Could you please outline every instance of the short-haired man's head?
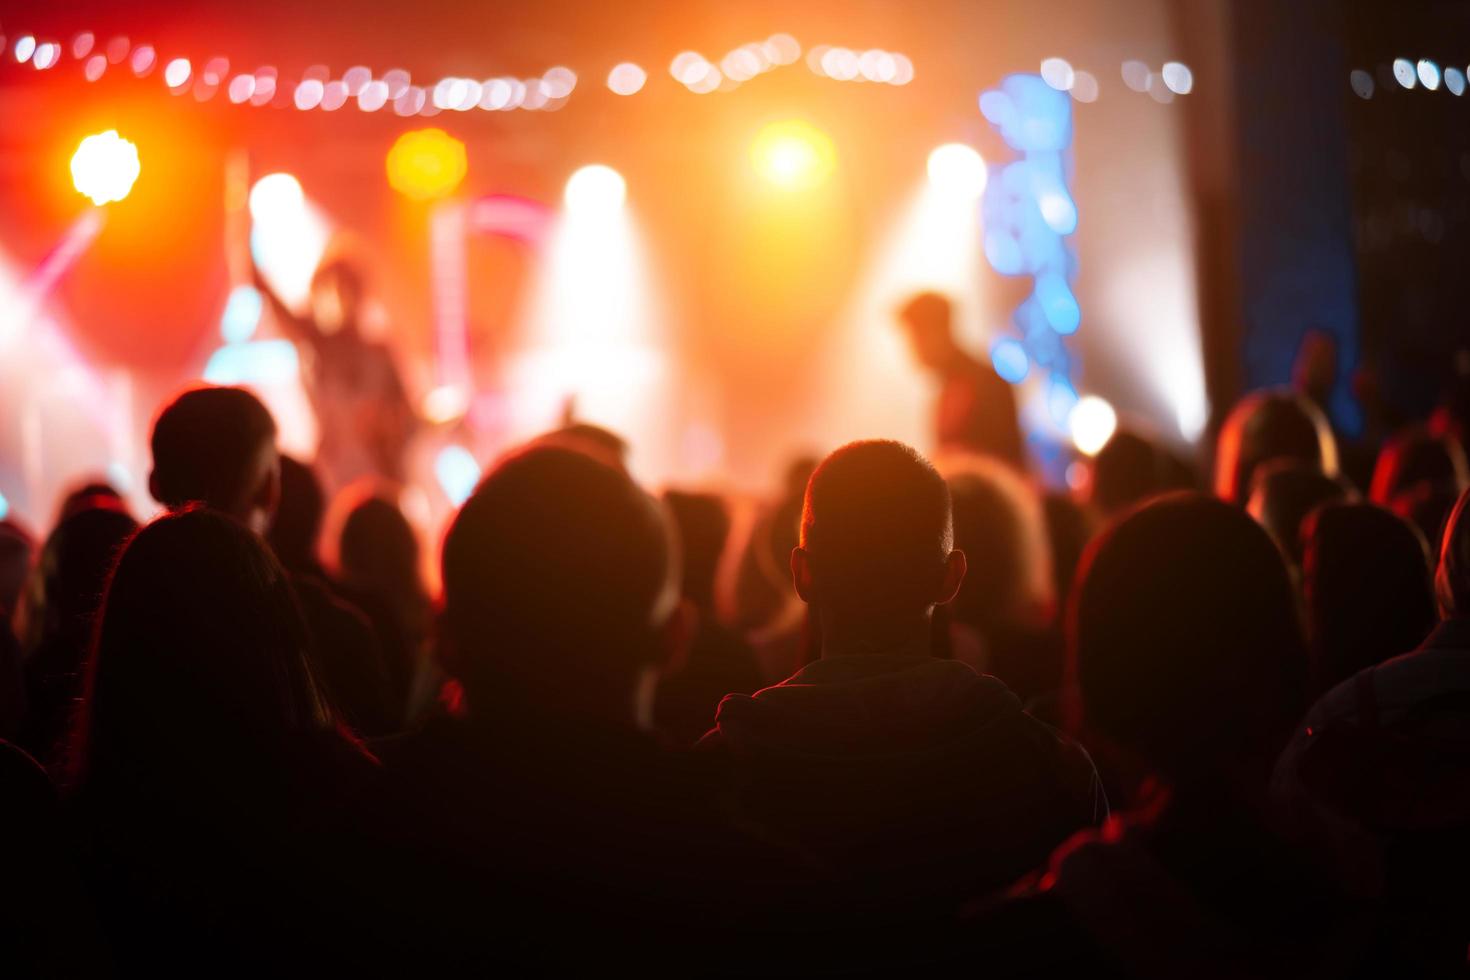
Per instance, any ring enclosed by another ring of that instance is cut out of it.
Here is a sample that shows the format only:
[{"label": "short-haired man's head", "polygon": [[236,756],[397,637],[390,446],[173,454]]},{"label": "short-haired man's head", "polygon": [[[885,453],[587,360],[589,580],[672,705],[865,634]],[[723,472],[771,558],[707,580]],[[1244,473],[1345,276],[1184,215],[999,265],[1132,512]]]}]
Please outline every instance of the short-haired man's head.
[{"label": "short-haired man's head", "polygon": [[657,658],[655,637],[679,601],[677,563],[671,527],[657,504],[628,475],[574,449],[534,445],[505,458],[489,474],[461,510],[447,534],[442,556],[446,626],[453,649],[452,667],[473,697],[475,687],[509,681],[520,686],[628,680]]},{"label": "short-haired man's head", "polygon": [[811,577],[811,588],[802,592],[809,601],[831,612],[880,614],[926,608],[946,599],[941,596],[954,539],[950,492],[942,476],[918,452],[900,442],[875,440],[851,443],[833,452],[820,465],[809,480],[803,510],[800,541]]},{"label": "short-haired man's head", "polygon": [[153,465],[149,486],[154,497],[168,508],[177,509],[198,501],[263,530],[261,519],[268,521],[274,508],[279,476],[279,458],[275,447],[276,425],[268,409],[251,392],[236,387],[198,387],[184,392],[162,410],[154,424],[151,439]]}]

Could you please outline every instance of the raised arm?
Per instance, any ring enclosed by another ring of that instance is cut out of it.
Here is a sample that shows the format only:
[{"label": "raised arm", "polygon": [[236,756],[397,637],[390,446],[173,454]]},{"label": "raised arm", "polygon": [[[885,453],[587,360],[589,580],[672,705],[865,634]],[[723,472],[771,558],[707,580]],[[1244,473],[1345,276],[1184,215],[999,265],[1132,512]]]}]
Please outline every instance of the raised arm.
[{"label": "raised arm", "polygon": [[321,336],[319,328],[311,317],[296,314],[279,296],[266,280],[259,267],[252,259],[250,266],[254,284],[269,307],[281,328],[291,340],[316,346]]}]

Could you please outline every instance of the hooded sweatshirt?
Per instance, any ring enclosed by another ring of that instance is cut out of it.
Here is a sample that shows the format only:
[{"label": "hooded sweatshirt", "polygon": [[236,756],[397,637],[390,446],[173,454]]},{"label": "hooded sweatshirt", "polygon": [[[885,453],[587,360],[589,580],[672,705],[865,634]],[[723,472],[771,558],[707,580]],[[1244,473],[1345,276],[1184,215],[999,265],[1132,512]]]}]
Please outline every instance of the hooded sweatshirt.
[{"label": "hooded sweatshirt", "polygon": [[1016,697],[1000,682],[961,663],[911,655],[841,656],[817,661],[782,683],[749,696],[729,695],[720,704],[715,727],[697,749],[718,772],[736,817],[750,828],[808,855],[849,910],[917,917],[954,909],[962,899],[1006,884],[1046,859],[1051,849],[1077,830],[1104,820],[1107,809],[1093,765],[1083,750],[1025,713]]}]

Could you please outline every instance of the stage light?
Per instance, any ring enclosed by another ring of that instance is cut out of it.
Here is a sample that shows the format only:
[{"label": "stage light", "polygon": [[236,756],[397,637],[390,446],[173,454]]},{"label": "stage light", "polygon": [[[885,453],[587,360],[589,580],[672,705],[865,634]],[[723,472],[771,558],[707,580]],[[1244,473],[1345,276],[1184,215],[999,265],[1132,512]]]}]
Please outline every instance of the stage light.
[{"label": "stage light", "polygon": [[788,34],[778,33],[768,38],[763,46],[770,61],[775,65],[789,65],[795,63],[801,56],[801,47],[795,38]]},{"label": "stage light", "polygon": [[248,206],[252,219],[256,224],[269,225],[292,221],[304,209],[305,200],[303,191],[298,179],[289,173],[279,172],[264,176],[257,180],[249,193]]},{"label": "stage light", "polygon": [[987,180],[986,164],[978,152],[968,145],[957,143],[949,143],[941,146],[932,151],[928,159],[927,169],[930,184],[942,192],[966,200],[978,200],[984,192]]},{"label": "stage light", "polygon": [[622,206],[626,197],[626,183],[623,177],[614,169],[605,165],[595,164],[582,167],[572,174],[565,187],[564,200],[568,211],[577,214],[605,214],[618,211]]},{"label": "stage light", "polygon": [[383,80],[375,80],[367,83],[358,94],[358,104],[361,111],[372,112],[380,110],[387,103],[389,90],[388,86]]},{"label": "stage light", "polygon": [[410,73],[402,69],[391,69],[383,74],[381,81],[388,87],[387,100],[395,100],[405,93],[411,85],[411,78]]},{"label": "stage light", "polygon": [[122,200],[127,196],[140,173],[140,162],[136,146],[119,135],[115,129],[83,138],[71,159],[70,166],[74,185],[78,191],[98,205]]},{"label": "stage light", "polygon": [[467,158],[465,144],[438,128],[428,128],[405,133],[396,140],[387,156],[386,167],[389,184],[405,196],[417,200],[428,200],[446,196],[458,187],[467,173]]},{"label": "stage light", "polygon": [[253,75],[237,75],[230,83],[227,89],[227,94],[230,101],[235,104],[240,104],[252,98],[254,94],[256,81]]},{"label": "stage light", "polygon": [[348,69],[342,76],[342,80],[346,88],[348,97],[358,97],[372,80],[371,70],[365,66],[358,65]]},{"label": "stage light", "polygon": [[1393,75],[1399,84],[1406,89],[1413,89],[1417,81],[1417,75],[1414,64],[1406,58],[1395,58],[1392,64]]},{"label": "stage light", "polygon": [[1157,102],[1161,104],[1171,103],[1175,99],[1175,94],[1167,85],[1161,75],[1150,75],[1147,88],[1147,94]]},{"label": "stage light", "polygon": [[8,500],[4,494],[0,492],[0,520],[6,519],[9,514],[10,509],[10,505]]},{"label": "stage light", "polygon": [[1416,68],[1419,81],[1426,89],[1433,91],[1438,89],[1441,77],[1438,65],[1431,60],[1421,59],[1417,64]]},{"label": "stage light", "polygon": [[104,54],[94,54],[88,58],[84,66],[84,77],[90,82],[94,82],[101,78],[107,68],[107,61]]},{"label": "stage light", "polygon": [[434,424],[442,424],[454,421],[465,416],[470,406],[469,392],[463,386],[455,384],[444,384],[434,388],[424,398],[422,406],[423,418]]},{"label": "stage light", "polygon": [[200,76],[207,85],[217,86],[223,82],[229,71],[229,60],[222,56],[216,56],[205,63]]},{"label": "stage light", "polygon": [[1113,407],[1101,397],[1089,395],[1078,400],[1069,413],[1068,424],[1073,443],[1077,450],[1087,456],[1093,456],[1105,446],[1116,430],[1117,418]]},{"label": "stage light", "polygon": [[617,95],[628,96],[635,94],[642,89],[646,82],[647,74],[640,66],[630,62],[624,62],[615,66],[609,73],[607,81],[607,87]]},{"label": "stage light", "polygon": [[675,80],[687,86],[695,83],[701,79],[711,67],[708,61],[702,55],[692,51],[684,51],[675,56],[670,65],[670,73]]},{"label": "stage light", "polygon": [[35,37],[31,35],[23,35],[17,38],[13,47],[13,56],[18,63],[25,63],[31,58],[37,48],[37,43]]},{"label": "stage light", "polygon": [[1019,384],[1024,380],[1029,372],[1029,358],[1020,342],[1012,338],[1003,338],[993,343],[990,349],[991,364],[1001,378],[1011,384]]},{"label": "stage light", "polygon": [[1193,83],[1193,75],[1191,69],[1182,62],[1167,62],[1162,66],[1160,74],[1164,84],[1172,92],[1179,95],[1186,95],[1192,91]]},{"label": "stage light", "polygon": [[294,93],[294,103],[296,108],[303,111],[314,109],[321,103],[325,90],[325,86],[321,81],[314,79],[304,79],[297,86]]},{"label": "stage light", "polygon": [[347,86],[341,80],[333,80],[324,86],[320,109],[330,112],[338,110],[345,104],[348,97]]},{"label": "stage light", "polygon": [[[1358,68],[1350,73],[1350,87],[1357,96],[1365,100],[1371,99],[1375,90],[1375,84],[1371,74]],[[1451,80],[1447,71],[1446,76],[1447,83]],[[1463,88],[1463,76],[1460,84]]]},{"label": "stage light", "polygon": [[1443,76],[1445,87],[1454,95],[1459,96],[1464,93],[1466,86],[1466,75],[1458,68],[1451,67],[1444,69]]},{"label": "stage light", "polygon": [[1121,70],[1121,75],[1126,86],[1136,92],[1143,93],[1148,90],[1152,73],[1146,64],[1137,60],[1130,60],[1123,63]]},{"label": "stage light", "polygon": [[813,189],[825,182],[836,166],[836,152],[830,137],[811,124],[799,119],[792,119],[769,124],[757,135],[751,150],[752,161],[758,173],[772,183],[785,190]]},{"label": "stage light", "polygon": [[850,81],[858,77],[860,69],[859,56],[849,48],[835,47],[826,52],[821,61],[823,71],[827,76],[840,81]]},{"label": "stage light", "polygon": [[85,58],[90,54],[95,42],[95,36],[90,32],[83,31],[74,37],[71,47],[73,57],[78,60]]},{"label": "stage light", "polygon": [[109,41],[106,51],[109,62],[113,64],[119,64],[126,58],[131,47],[130,39],[126,36],[117,36]]},{"label": "stage light", "polygon": [[52,42],[48,42],[37,45],[32,58],[32,65],[37,71],[49,69],[59,61],[61,52],[60,45]]},{"label": "stage light", "polygon": [[1054,89],[1061,91],[1070,91],[1075,83],[1076,74],[1071,64],[1064,59],[1057,57],[1052,57],[1042,61],[1040,67],[1040,74],[1044,82]]},{"label": "stage light", "polygon": [[548,98],[555,100],[567,98],[575,88],[577,81],[577,74],[569,68],[562,66],[556,66],[546,71],[542,78]]},{"label": "stage light", "polygon": [[461,506],[470,496],[480,480],[481,468],[470,451],[459,445],[450,445],[441,449],[434,462],[435,475],[444,494],[455,507]]},{"label": "stage light", "polygon": [[153,46],[144,44],[134,50],[130,59],[130,66],[136,77],[146,77],[155,68],[157,60],[156,53]]},{"label": "stage light", "polygon": [[165,68],[164,75],[166,85],[172,89],[179,89],[187,84],[192,73],[192,67],[189,59],[180,57],[171,60]]},{"label": "stage light", "polygon": [[1073,98],[1077,101],[1083,103],[1091,103],[1096,101],[1099,96],[1099,84],[1095,76],[1085,71],[1076,71],[1074,75],[1073,83],[1070,91]]}]

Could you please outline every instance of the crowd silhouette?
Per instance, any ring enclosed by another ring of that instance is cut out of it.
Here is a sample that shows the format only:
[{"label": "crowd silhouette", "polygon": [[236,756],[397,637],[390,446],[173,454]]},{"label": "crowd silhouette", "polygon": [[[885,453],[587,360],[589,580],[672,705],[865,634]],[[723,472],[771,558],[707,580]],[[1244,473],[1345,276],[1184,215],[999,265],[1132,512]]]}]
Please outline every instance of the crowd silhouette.
[{"label": "crowd silhouette", "polygon": [[1024,465],[1010,391],[949,338],[946,301],[926,294],[904,308],[918,354],[943,379],[935,462],[896,441],[859,441],[793,464],[743,529],[723,496],[672,488],[655,497],[629,474],[621,437],[582,423],[546,433],[493,461],[438,547],[440,595],[424,583],[418,534],[392,497],[354,487],[333,542],[321,540],[329,500],[312,466],[279,454],[271,413],[244,388],[191,387],[162,407],[152,425],[150,491],[165,512],[141,525],[106,483],[79,486],[39,541],[16,520],[0,524],[0,955],[4,975],[371,974],[895,975],[1297,977],[1452,976],[1466,972],[1470,925],[1470,475],[1466,399],[1452,392],[1430,421],[1390,435],[1356,474],[1311,389],[1251,392],[1229,412],[1212,447],[1213,478],[1144,432],[1116,432],[1076,493],[1045,493]]}]

